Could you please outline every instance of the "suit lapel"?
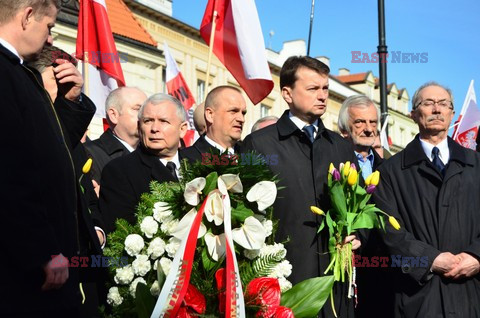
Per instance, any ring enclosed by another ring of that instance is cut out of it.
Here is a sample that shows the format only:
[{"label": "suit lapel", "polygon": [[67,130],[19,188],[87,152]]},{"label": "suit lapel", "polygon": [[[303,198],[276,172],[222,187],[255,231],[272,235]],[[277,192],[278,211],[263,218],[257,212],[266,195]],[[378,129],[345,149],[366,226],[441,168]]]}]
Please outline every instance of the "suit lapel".
[{"label": "suit lapel", "polygon": [[149,153],[147,151],[142,145],[138,145],[140,150],[139,153],[141,160],[144,165],[148,167],[151,173],[152,179],[162,182],[175,181],[174,177],[172,175],[168,169],[161,163],[160,158]]}]

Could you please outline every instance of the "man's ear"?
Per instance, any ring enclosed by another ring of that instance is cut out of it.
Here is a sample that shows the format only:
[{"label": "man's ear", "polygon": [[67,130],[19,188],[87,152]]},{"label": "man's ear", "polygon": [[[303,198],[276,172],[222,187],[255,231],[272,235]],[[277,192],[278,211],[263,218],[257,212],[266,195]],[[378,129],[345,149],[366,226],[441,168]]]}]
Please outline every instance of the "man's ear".
[{"label": "man's ear", "polygon": [[24,29],[26,29],[27,25],[32,22],[35,17],[34,16],[33,8],[32,7],[28,7],[18,13],[21,15],[21,21],[23,30]]},{"label": "man's ear", "polygon": [[112,108],[109,108],[106,115],[111,123],[115,125],[119,124],[118,123],[118,118],[120,115],[119,111],[114,107],[110,107]]},{"label": "man's ear", "polygon": [[410,113],[410,117],[416,124],[417,122],[416,113],[416,109],[412,109]]},{"label": "man's ear", "polygon": [[341,131],[340,134],[343,138],[349,138],[350,136],[350,134],[346,131]]},{"label": "man's ear", "polygon": [[214,110],[210,107],[205,107],[205,119],[207,123],[212,124],[213,122],[213,118]]},{"label": "man's ear", "polygon": [[182,138],[186,135],[188,128],[188,124],[186,121],[184,122],[180,125],[180,138]]},{"label": "man's ear", "polygon": [[283,98],[287,103],[287,104],[291,104],[292,102],[292,97],[291,88],[287,86],[285,86],[281,89],[281,93]]}]

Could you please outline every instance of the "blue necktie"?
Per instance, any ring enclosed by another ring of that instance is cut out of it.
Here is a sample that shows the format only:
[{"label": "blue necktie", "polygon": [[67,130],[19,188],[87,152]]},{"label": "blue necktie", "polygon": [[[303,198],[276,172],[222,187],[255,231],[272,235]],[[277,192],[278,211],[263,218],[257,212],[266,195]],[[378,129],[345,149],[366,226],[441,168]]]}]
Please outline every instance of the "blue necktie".
[{"label": "blue necktie", "polygon": [[437,147],[433,147],[432,152],[433,158],[432,162],[437,169],[438,169],[442,176],[444,176],[445,169],[445,165],[444,164],[441,160],[439,156],[439,150]]},{"label": "blue necktie", "polygon": [[314,140],[314,136],[315,128],[313,125],[307,125],[302,128],[304,129],[302,129],[307,136],[313,145]]}]

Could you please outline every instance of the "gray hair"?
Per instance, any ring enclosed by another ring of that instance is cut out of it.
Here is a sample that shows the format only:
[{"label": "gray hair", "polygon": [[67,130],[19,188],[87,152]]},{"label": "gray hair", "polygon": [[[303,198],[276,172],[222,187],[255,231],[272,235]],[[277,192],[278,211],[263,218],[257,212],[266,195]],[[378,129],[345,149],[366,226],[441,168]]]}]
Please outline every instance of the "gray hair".
[{"label": "gray hair", "polygon": [[138,118],[140,121],[143,117],[144,109],[146,105],[150,104],[157,105],[164,102],[169,102],[173,103],[176,107],[177,115],[181,122],[185,122],[187,119],[186,113],[184,107],[180,101],[174,97],[170,95],[162,93],[158,93],[149,97],[142,105],[139,110],[138,114]]},{"label": "gray hair", "polygon": [[251,132],[253,132],[257,130],[261,123],[268,121],[278,121],[278,117],[274,116],[266,116],[257,120],[252,127]]},{"label": "gray hair", "polygon": [[454,102],[453,95],[451,89],[438,83],[434,81],[430,81],[420,86],[415,92],[412,98],[412,110],[414,110],[417,108],[420,97],[419,95],[421,91],[425,88],[432,86],[436,86],[441,88],[443,89],[449,94],[451,102],[453,107]]},{"label": "gray hair", "polygon": [[349,124],[348,125],[350,115],[348,110],[353,107],[357,107],[366,108],[373,104],[377,112],[377,119],[380,120],[380,111],[378,107],[374,103],[371,99],[363,95],[354,95],[349,97],[343,102],[339,112],[338,123],[338,127],[341,132],[345,132],[352,133]]},{"label": "gray hair", "polygon": [[9,22],[19,11],[29,7],[33,8],[34,15],[36,19],[41,18],[47,15],[48,11],[52,5],[57,9],[60,9],[61,5],[61,0],[0,0],[0,25],[4,23]]},{"label": "gray hair", "polygon": [[124,86],[123,87],[119,87],[110,92],[105,102],[105,111],[107,114],[109,109],[114,108],[120,112],[121,113],[123,107],[124,101],[122,97],[122,92],[128,87]]}]

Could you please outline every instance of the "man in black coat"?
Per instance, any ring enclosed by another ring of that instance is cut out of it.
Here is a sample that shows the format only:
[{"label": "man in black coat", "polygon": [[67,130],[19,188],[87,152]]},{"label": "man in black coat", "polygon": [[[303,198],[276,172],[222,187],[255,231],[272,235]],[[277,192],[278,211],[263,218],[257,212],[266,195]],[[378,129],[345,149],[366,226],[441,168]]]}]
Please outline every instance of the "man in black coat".
[{"label": "man in black coat", "polygon": [[[379,110],[371,99],[363,95],[354,95],[349,97],[343,102],[339,112],[338,125],[341,134],[352,143],[362,174],[363,181],[382,164],[383,160],[373,147],[378,135],[378,126],[380,115]],[[355,309],[357,318],[391,317],[393,313],[393,293],[391,279],[390,268],[380,267],[364,267],[357,267],[358,303]],[[359,235],[362,239],[361,256],[370,259],[389,256],[385,245],[378,230],[361,230]]]},{"label": "man in black coat", "polygon": [[78,143],[94,113],[95,107],[89,99],[81,94],[83,79],[74,66],[66,60],[58,59],[54,72],[60,87],[60,95],[53,104],[45,90],[39,73],[24,64],[36,58],[44,46],[53,44],[50,30],[54,25],[60,1],[38,1],[30,6],[16,0],[2,1],[2,13],[0,17],[0,96],[0,117],[4,119],[0,129],[3,137],[0,146],[4,153],[0,158],[0,165],[4,168],[0,180],[2,209],[1,213],[3,227],[0,236],[0,243],[3,257],[0,263],[0,272],[4,274],[0,282],[0,317],[76,317],[80,301],[80,295],[78,283],[78,274],[74,268],[68,268],[66,260],[79,254],[79,237],[77,220],[78,206],[78,184],[70,150]]},{"label": "man in black coat", "polygon": [[106,99],[105,106],[106,117],[110,128],[105,131],[98,139],[92,141],[88,141],[85,146],[89,155],[93,159],[93,163],[91,173],[92,178],[99,186],[101,183],[101,174],[104,167],[111,160],[128,154],[135,150],[139,141],[137,121],[138,123],[138,111],[147,97],[140,89],[133,87],[121,87],[112,91]]},{"label": "man in black coat", "polygon": [[107,233],[115,230],[115,220],[122,217],[132,224],[136,223],[135,210],[142,194],[150,191],[150,181],[155,180],[160,182],[177,181],[179,176],[180,162],[181,158],[178,151],[179,140],[186,134],[187,128],[186,115],[182,104],[172,96],[164,94],[155,94],[147,99],[140,109],[138,114],[139,120],[140,145],[135,151],[128,155],[113,160],[104,167],[102,174],[102,184],[100,192],[100,207]]},{"label": "man in black coat", "polygon": [[[264,155],[271,169],[281,179],[277,187],[284,187],[278,193],[274,206],[274,213],[279,222],[277,233],[277,241],[290,240],[287,245],[287,258],[293,265],[292,275],[288,278],[294,284],[309,278],[323,276],[329,262],[328,239],[325,231],[317,235],[320,218],[310,211],[310,206],[317,206],[326,211],[330,206],[327,184],[327,176],[330,163],[338,167],[341,162],[356,161],[351,144],[339,135],[325,128],[320,118],[326,111],[328,95],[328,80],[329,68],[324,63],[309,57],[290,57],[283,65],[280,75],[280,83],[283,97],[290,109],[283,114],[277,123],[257,131],[246,137],[244,144],[246,150],[254,150]],[[353,306],[346,298],[346,290],[342,287],[335,291],[335,306],[339,317],[353,317]],[[333,317],[330,304],[326,304],[320,314],[323,317]],[[360,242],[349,236],[355,249],[359,247]]]},{"label": "man in black coat", "polygon": [[223,154],[226,150],[231,156],[238,151],[238,143],[241,137],[246,111],[246,104],[240,90],[234,87],[228,86],[218,86],[209,92],[205,101],[205,110],[204,108],[206,127],[206,133],[202,135],[192,146],[185,149],[183,153],[190,162],[201,161],[206,164],[217,164],[221,164],[221,159],[218,154]]},{"label": "man in black coat", "polygon": [[436,83],[432,82],[423,85],[413,94],[411,117],[419,126],[419,135],[402,151],[383,163],[379,169],[381,178],[378,188],[374,195],[374,199],[378,207],[397,218],[402,228],[396,230],[388,224],[385,241],[392,254],[392,266],[395,270],[396,278],[392,283],[395,288],[395,317],[480,317],[480,282],[479,278],[480,240],[480,154],[461,146],[448,137],[448,130],[454,115],[451,91]]}]

